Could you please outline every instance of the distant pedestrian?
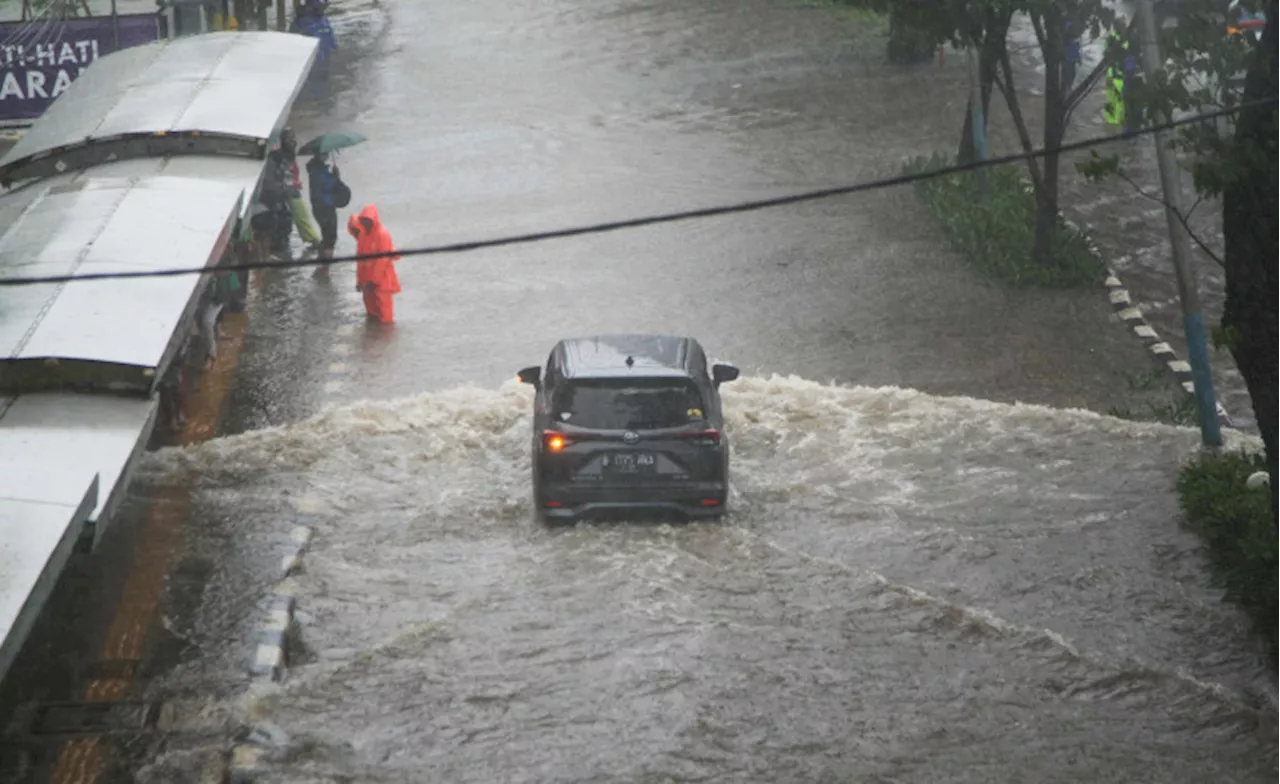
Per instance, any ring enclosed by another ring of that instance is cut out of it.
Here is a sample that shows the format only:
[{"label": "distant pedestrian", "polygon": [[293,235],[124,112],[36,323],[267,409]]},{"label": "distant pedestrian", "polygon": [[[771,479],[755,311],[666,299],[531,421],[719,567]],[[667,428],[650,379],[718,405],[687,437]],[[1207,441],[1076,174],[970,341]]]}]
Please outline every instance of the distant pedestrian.
[{"label": "distant pedestrian", "polygon": [[393,323],[393,295],[401,291],[400,285],[394,262],[400,258],[390,234],[382,223],[376,207],[368,204],[358,215],[353,215],[348,221],[348,230],[357,241],[357,255],[363,256],[378,253],[390,254],[380,258],[357,261],[356,288],[363,296],[366,313],[370,319],[383,323]]},{"label": "distant pedestrian", "polygon": [[186,379],[185,368],[188,358],[188,342],[183,342],[175,357],[171,361],[161,378],[158,391],[160,407],[172,433],[178,433],[186,423],[185,410],[185,393]]},{"label": "distant pedestrian", "polygon": [[1061,83],[1061,89],[1064,97],[1069,94],[1074,84],[1082,58],[1082,48],[1080,36],[1075,31],[1071,21],[1067,20],[1064,27],[1065,37],[1065,47]]},{"label": "distant pedestrian", "polygon": [[[309,160],[306,167],[308,176],[311,209],[320,230],[320,244],[319,255],[322,261],[332,258],[338,234],[338,221],[337,208],[346,206],[350,199],[350,189],[342,182],[339,168],[324,154],[317,154]],[[314,273],[314,277],[329,277],[329,265],[322,263]]]},{"label": "distant pedestrian", "polygon": [[239,284],[234,273],[226,270],[216,272],[207,290],[200,309],[200,335],[204,344],[204,370],[210,370],[216,362],[218,341],[224,337],[221,328],[222,317],[233,300],[235,287]]},{"label": "distant pedestrian", "polygon": [[290,32],[316,38],[319,42],[312,68],[308,75],[306,87],[310,97],[321,97],[327,93],[330,62],[332,55],[338,48],[336,37],[326,14],[327,1],[323,0],[306,0],[297,10],[295,18],[290,27]]},{"label": "distant pedestrian", "polygon": [[312,250],[318,252],[321,245],[322,238],[313,224],[306,203],[302,197],[302,186],[300,170],[297,160],[297,139],[292,129],[286,127],[281,134],[279,151],[286,181],[287,194],[292,224],[297,228],[300,238]]},{"label": "distant pedestrian", "polygon": [[258,199],[258,205],[262,209],[255,209],[252,218],[252,225],[256,236],[269,256],[282,260],[289,254],[289,241],[293,228],[293,217],[290,204],[291,179],[287,160],[281,149],[277,148],[268,155]]},{"label": "distant pedestrian", "polygon": [[[1141,105],[1136,99],[1143,83],[1139,42],[1134,38],[1124,16],[1120,16],[1110,34],[1107,57],[1112,61],[1107,69],[1106,98],[1104,109],[1104,119],[1109,125],[1120,126],[1127,132],[1136,130],[1142,126],[1144,113]],[[1119,31],[1125,27],[1124,35]]]}]

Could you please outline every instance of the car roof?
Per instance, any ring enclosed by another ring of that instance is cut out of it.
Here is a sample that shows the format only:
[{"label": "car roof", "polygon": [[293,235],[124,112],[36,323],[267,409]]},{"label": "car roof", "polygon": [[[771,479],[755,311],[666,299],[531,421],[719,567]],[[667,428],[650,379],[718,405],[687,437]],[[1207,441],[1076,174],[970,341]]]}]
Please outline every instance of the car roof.
[{"label": "car roof", "polygon": [[[607,334],[561,340],[559,345],[564,357],[563,367],[566,378],[618,378],[691,377],[689,362],[697,341],[688,337],[653,334]],[[626,364],[630,357],[632,365]]]}]

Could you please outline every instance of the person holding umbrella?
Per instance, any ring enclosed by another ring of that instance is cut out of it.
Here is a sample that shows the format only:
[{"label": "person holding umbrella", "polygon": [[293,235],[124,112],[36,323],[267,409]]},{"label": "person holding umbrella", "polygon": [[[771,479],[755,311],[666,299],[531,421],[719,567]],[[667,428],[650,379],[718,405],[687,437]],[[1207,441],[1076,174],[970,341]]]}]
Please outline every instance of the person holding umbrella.
[{"label": "person holding umbrella", "polygon": [[[320,229],[320,256],[323,260],[332,258],[337,239],[338,225],[337,210],[348,206],[351,198],[350,188],[342,181],[338,167],[331,160],[331,154],[337,150],[364,142],[364,136],[352,133],[329,133],[312,139],[299,149],[299,153],[312,156],[306,166],[308,176],[311,210]],[[316,268],[313,277],[328,278],[330,268],[324,263]]]},{"label": "person holding umbrella", "polygon": [[[338,167],[330,162],[328,154],[318,153],[308,161],[306,167],[308,176],[311,210],[320,229],[321,237],[319,255],[322,261],[331,259],[336,245],[338,229],[337,207],[347,207],[351,197],[350,189],[342,182]],[[325,278],[329,277],[329,266],[323,263],[315,269],[314,278]]]}]

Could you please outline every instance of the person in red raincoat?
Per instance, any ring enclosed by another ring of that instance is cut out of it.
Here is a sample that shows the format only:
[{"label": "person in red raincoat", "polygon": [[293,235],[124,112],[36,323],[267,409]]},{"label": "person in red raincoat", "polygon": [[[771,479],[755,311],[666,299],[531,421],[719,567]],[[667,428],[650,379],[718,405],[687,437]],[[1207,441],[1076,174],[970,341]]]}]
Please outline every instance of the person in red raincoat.
[{"label": "person in red raincoat", "polygon": [[400,285],[394,262],[400,258],[391,236],[381,221],[376,206],[367,205],[357,214],[350,217],[348,224],[349,233],[357,240],[357,254],[361,256],[378,253],[396,254],[377,258],[358,261],[356,272],[356,288],[363,294],[366,311],[370,319],[383,323],[393,323],[393,295],[401,291]]}]

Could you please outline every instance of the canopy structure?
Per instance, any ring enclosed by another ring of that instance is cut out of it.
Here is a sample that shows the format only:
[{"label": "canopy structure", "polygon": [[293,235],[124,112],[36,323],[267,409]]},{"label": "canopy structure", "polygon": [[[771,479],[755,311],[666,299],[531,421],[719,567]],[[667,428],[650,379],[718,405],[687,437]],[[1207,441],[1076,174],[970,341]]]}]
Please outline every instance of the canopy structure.
[{"label": "canopy structure", "polygon": [[257,32],[207,34],[123,50],[101,57],[60,96],[0,162],[0,183],[18,184],[0,196],[0,278],[71,277],[68,282],[0,287],[0,679],[14,661],[78,541],[97,543],[128,488],[134,466],[149,438],[159,409],[154,390],[192,331],[194,311],[210,276],[204,273],[126,279],[76,280],[90,274],[208,267],[220,260],[261,181],[271,140],[278,135],[308,74],[318,42],[305,36]]},{"label": "canopy structure", "polygon": [[0,488],[0,630],[5,631],[0,643],[0,679],[4,675],[16,657],[74,549],[83,522],[96,502],[98,494],[98,479],[92,475],[81,475],[68,479],[80,489],[62,500],[43,491],[40,487],[18,489],[16,493],[7,485]]},{"label": "canopy structure", "polygon": [[[222,32],[176,39],[114,52],[98,60],[68,88],[0,162],[0,180],[25,182],[0,196],[0,277],[74,276],[208,266],[218,261],[259,184],[271,140],[278,135],[309,72],[318,44],[314,38],[275,32]],[[18,394],[69,388],[150,394],[187,337],[191,312],[209,276],[190,275],[0,287],[0,394]]]},{"label": "canopy structure", "polygon": [[[0,224],[8,227],[0,237],[0,275],[11,277],[80,276],[90,274],[208,266],[221,259],[241,213],[260,176],[261,162],[186,157],[170,159],[144,159],[107,165],[43,181],[0,198]],[[189,333],[186,326],[208,276],[187,275],[0,287],[0,395],[70,388],[149,394]]]},{"label": "canopy structure", "polygon": [[103,163],[131,158],[176,155],[216,155],[264,159],[269,141],[284,122],[312,64],[319,43],[314,38],[277,32],[221,32],[175,39],[121,50],[98,59],[62,93],[9,153],[0,160],[0,184],[7,186],[22,180],[56,175]]},{"label": "canopy structure", "polygon": [[154,400],[72,393],[45,393],[0,400],[0,498],[27,498],[67,506],[77,505],[84,492],[82,478],[98,476],[99,493],[82,520],[95,545],[126,492],[125,482],[152,432],[159,406]]}]

